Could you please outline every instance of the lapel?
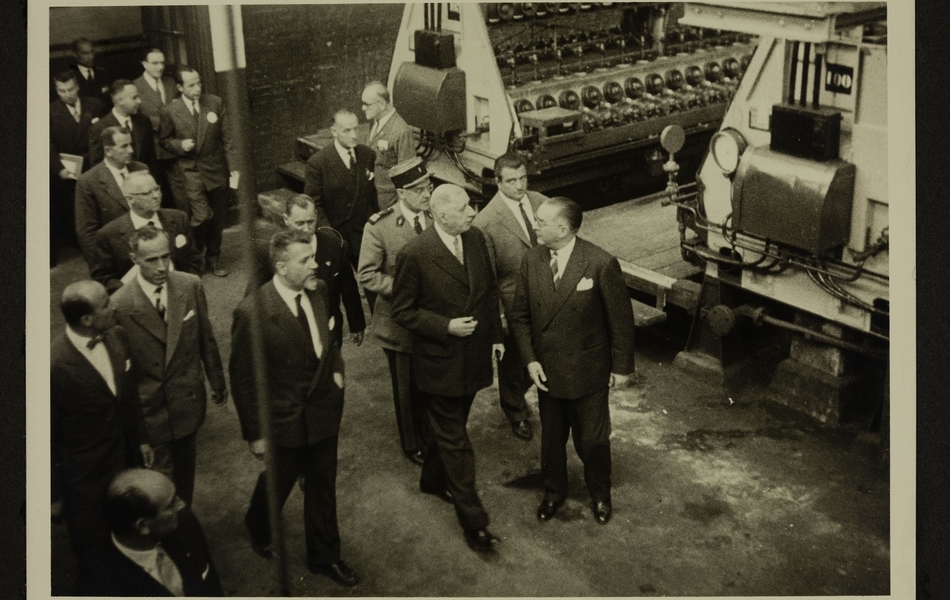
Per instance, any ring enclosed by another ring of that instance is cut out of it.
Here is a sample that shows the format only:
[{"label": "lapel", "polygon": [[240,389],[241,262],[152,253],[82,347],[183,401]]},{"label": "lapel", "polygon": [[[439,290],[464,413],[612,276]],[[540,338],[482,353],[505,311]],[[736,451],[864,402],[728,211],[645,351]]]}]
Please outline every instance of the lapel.
[{"label": "lapel", "polygon": [[[100,183],[104,190],[112,200],[116,203],[126,212],[130,210],[126,200],[119,187],[112,173],[106,165],[105,160],[96,167],[100,169],[99,178]],[[128,165],[126,168],[131,172],[131,170]]]},{"label": "lapel", "polygon": [[[174,273],[169,273],[166,285],[168,293],[168,306],[166,307],[167,329],[165,360],[166,367],[169,364],[174,354],[181,332],[185,315],[185,311],[188,307],[187,298],[184,292],[175,281]],[[191,318],[198,318],[197,315]]]},{"label": "lapel", "polygon": [[307,340],[292,312],[280,296],[274,286],[273,281],[269,281],[262,289],[261,299],[262,309],[265,313],[278,338],[286,340],[290,347],[287,352],[302,353],[306,351]]},{"label": "lapel", "polygon": [[116,390],[116,398],[122,397],[123,392],[122,383],[123,379],[122,375],[125,371],[125,358],[120,350],[119,344],[115,341],[110,332],[106,332],[103,342],[110,359],[110,363],[112,367],[114,383]]},{"label": "lapel", "polygon": [[134,320],[144,329],[153,335],[164,344],[167,338],[167,324],[159,316],[157,311],[136,279],[129,283],[132,288],[132,297],[133,307],[129,314],[130,318]]},{"label": "lapel", "polygon": [[208,101],[207,96],[203,95],[198,99],[199,105],[198,109],[199,114],[198,118],[196,138],[196,150],[200,150],[203,146],[209,125],[207,118],[208,113],[211,112],[207,105]]},{"label": "lapel", "polygon": [[464,268],[467,272],[467,278],[469,290],[469,294],[467,302],[466,310],[477,302],[476,293],[484,290],[484,286],[480,286],[474,279],[479,273],[484,273],[486,269],[482,262],[486,255],[479,250],[476,242],[477,236],[469,230],[461,234],[462,239],[463,255],[465,262]]},{"label": "lapel", "polygon": [[[468,274],[465,267],[459,263],[457,258],[447,248],[433,225],[425,230],[420,235],[426,238],[425,243],[430,247],[428,252],[426,253],[431,261],[463,285],[469,286]],[[463,254],[467,254],[467,249],[463,239]]]},{"label": "lapel", "polygon": [[[68,338],[63,340],[67,347],[66,358],[67,362],[65,368],[78,378],[83,380],[98,390],[104,395],[108,397],[113,397],[113,394],[107,383],[95,367],[79,352]],[[107,347],[107,352],[110,357],[110,362],[113,366],[113,376],[117,383],[119,378],[115,377],[117,372],[112,353]],[[124,364],[121,366],[124,371]]]},{"label": "lapel", "polygon": [[[500,224],[512,233],[527,247],[531,247],[530,240],[512,212],[508,207],[506,202],[500,191],[497,196],[497,202],[494,210]],[[528,222],[527,226],[531,226]]]},{"label": "lapel", "polygon": [[574,248],[556,288],[554,287],[549,265],[550,253],[541,253],[541,257],[546,257],[548,264],[542,269],[538,269],[540,273],[547,272],[548,287],[553,288],[553,293],[545,296],[547,308],[545,317],[542,321],[542,327],[546,326],[556,314],[575,290],[576,286],[587,269],[588,263],[587,256],[580,239],[576,239]]},{"label": "lapel", "polygon": [[[313,313],[316,319],[316,327],[319,333],[322,344],[322,354],[318,357],[320,361],[319,365],[308,387],[307,398],[312,394],[321,379],[323,372],[328,368],[327,363],[330,361],[326,360],[330,351],[330,345],[335,343],[330,336],[327,320],[318,318],[319,315],[325,315],[329,314],[328,308],[323,301],[323,297],[313,292],[309,291],[305,294],[310,300]],[[342,327],[342,324],[337,325]]]},{"label": "lapel", "polygon": [[183,99],[180,97],[168,104],[168,110],[177,114],[177,119],[176,128],[181,130],[176,132],[176,136],[185,139],[192,137],[197,140],[197,127],[195,123],[195,119],[192,115],[188,107]]}]

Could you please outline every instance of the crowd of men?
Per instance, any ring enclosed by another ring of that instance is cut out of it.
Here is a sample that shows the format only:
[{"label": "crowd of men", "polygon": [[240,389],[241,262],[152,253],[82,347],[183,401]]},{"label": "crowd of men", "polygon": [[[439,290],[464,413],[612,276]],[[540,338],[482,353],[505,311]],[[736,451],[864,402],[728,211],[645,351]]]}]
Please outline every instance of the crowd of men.
[{"label": "crowd of men", "polygon": [[[201,91],[200,74],[179,64],[174,83],[164,75],[164,54],[154,47],[143,54],[141,78],[105,83],[91,43],[80,39],[74,46],[78,64],[53,78],[59,99],[51,104],[51,237],[71,223],[92,277],[66,286],[60,304],[67,326],[51,348],[52,514],[64,517],[80,567],[77,594],[138,596],[223,594],[203,533],[190,508],[195,492],[196,437],[206,415],[208,397],[218,406],[232,396],[251,455],[271,460],[258,478],[244,520],[253,552],[273,559],[269,512],[280,511],[296,483],[303,489],[307,568],[346,586],[356,585],[361,577],[342,560],[336,512],[337,453],[347,377],[340,348],[346,340],[361,345],[365,335],[382,348],[389,366],[399,443],[407,459],[421,466],[419,489],[452,505],[469,548],[492,552],[500,540],[488,530],[489,517],[476,489],[474,452],[466,428],[475,393],[491,385],[497,364],[500,404],[515,436],[529,442],[533,437],[525,395],[532,384],[538,388],[544,494],[536,513],[539,521],[550,521],[568,495],[566,442],[570,434],[582,463],[595,521],[605,525],[611,517],[608,389],[625,384],[634,367],[632,311],[617,259],[576,236],[583,220],[579,205],[564,197],[549,198],[527,190],[526,162],[516,153],[503,154],[494,165],[498,192],[477,216],[463,187],[445,183],[434,188],[423,160],[416,156],[412,132],[393,107],[386,86],[374,80],[360,98],[371,132],[360,141],[357,115],[343,108],[333,115],[332,141],[308,160],[304,192],[288,198],[279,219],[257,222],[249,229],[253,268],[243,300],[233,310],[228,378],[210,322],[201,275],[228,276],[220,262],[221,230],[235,174],[224,101]],[[82,157],[81,168],[70,170],[68,154]],[[269,506],[269,477],[276,491],[277,506]],[[360,287],[371,311],[368,327]],[[175,206],[161,206],[169,191]],[[350,337],[344,338],[343,305]]]}]

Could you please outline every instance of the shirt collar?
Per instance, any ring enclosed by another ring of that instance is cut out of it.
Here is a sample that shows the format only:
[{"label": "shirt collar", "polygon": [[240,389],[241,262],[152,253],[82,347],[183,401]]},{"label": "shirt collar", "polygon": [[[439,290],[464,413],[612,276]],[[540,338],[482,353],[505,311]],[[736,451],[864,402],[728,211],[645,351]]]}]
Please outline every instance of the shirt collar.
[{"label": "shirt collar", "polygon": [[461,236],[452,236],[448,234],[441,229],[437,222],[433,222],[436,231],[443,242],[454,254],[454,240]]},{"label": "shirt collar", "polygon": [[395,113],[394,107],[390,106],[389,108],[389,112],[381,117],[377,121],[377,127],[376,132],[378,133],[385,125],[388,121]]},{"label": "shirt collar", "polygon": [[66,328],[66,333],[67,337],[80,352],[84,354],[89,354],[91,351],[87,345],[91,338],[83,336],[75,332],[72,328],[67,325]]},{"label": "shirt collar", "polygon": [[131,116],[125,116],[119,113],[116,108],[113,108],[111,112],[115,117],[120,124],[120,125],[124,125],[127,120],[131,128]]},{"label": "shirt collar", "polygon": [[[563,259],[564,263],[568,260],[572,253],[575,246],[576,239],[576,235],[571,237],[571,239],[565,246],[560,249],[556,251],[559,262]],[[554,252],[552,249],[552,253]]]},{"label": "shirt collar", "polygon": [[349,149],[342,146],[338,141],[334,139],[334,145],[339,155],[345,164],[349,165],[350,160],[350,156],[349,154],[350,150],[353,150],[354,154],[353,155],[355,158],[355,149]]},{"label": "shirt collar", "polygon": [[129,215],[136,230],[141,228],[147,225],[149,221],[152,221],[155,227],[160,230],[163,230],[163,228],[157,212],[149,219],[146,219],[140,216],[132,210],[130,210]]},{"label": "shirt collar", "polygon": [[157,563],[158,551],[157,546],[147,550],[137,550],[127,547],[117,540],[114,534],[112,534],[112,540],[117,549],[124,555],[147,571],[153,571],[157,570]]},{"label": "shirt collar", "polygon": [[[152,299],[156,294],[156,289],[160,287],[147,281],[143,278],[140,272],[136,275],[136,279],[148,298]],[[162,294],[166,293],[167,287],[167,282],[162,288]]]},{"label": "shirt collar", "polygon": [[[295,291],[286,286],[279,278],[276,274],[272,280],[276,290],[280,296],[289,307],[295,306],[295,297],[301,294],[305,290]],[[292,310],[296,310],[294,307]]]},{"label": "shirt collar", "polygon": [[[190,110],[193,111],[200,106],[199,102],[190,99],[183,95],[181,97],[182,99]],[[200,96],[199,99],[200,101]]]},{"label": "shirt collar", "polygon": [[102,160],[106,166],[117,180],[121,180],[120,173],[124,173],[128,174],[128,167],[118,168],[114,167],[107,159]]},{"label": "shirt collar", "polygon": [[412,211],[404,201],[400,200],[399,203],[400,209],[405,219],[410,222],[413,222],[416,216],[422,217],[419,219],[423,229],[427,228],[426,227],[424,211],[420,211],[417,213]]}]

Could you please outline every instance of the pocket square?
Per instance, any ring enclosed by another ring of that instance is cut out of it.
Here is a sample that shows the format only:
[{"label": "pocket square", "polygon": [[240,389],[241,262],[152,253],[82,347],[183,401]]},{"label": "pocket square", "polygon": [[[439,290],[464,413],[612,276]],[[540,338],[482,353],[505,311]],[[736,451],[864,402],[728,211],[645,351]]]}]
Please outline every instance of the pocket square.
[{"label": "pocket square", "polygon": [[126,360],[125,371],[129,371],[131,368],[131,360],[129,359]]},{"label": "pocket square", "polygon": [[331,316],[328,322],[328,329],[333,330],[335,325],[335,317]]},{"label": "pocket square", "polygon": [[189,311],[183,319],[183,321],[186,321],[195,316],[196,312],[192,309],[193,310],[189,310]]},{"label": "pocket square", "polygon": [[207,577],[210,572],[210,563],[207,563],[201,575],[201,579],[204,581]]},{"label": "pocket square", "polygon": [[577,283],[576,291],[584,291],[592,289],[593,285],[593,279],[584,277]]}]

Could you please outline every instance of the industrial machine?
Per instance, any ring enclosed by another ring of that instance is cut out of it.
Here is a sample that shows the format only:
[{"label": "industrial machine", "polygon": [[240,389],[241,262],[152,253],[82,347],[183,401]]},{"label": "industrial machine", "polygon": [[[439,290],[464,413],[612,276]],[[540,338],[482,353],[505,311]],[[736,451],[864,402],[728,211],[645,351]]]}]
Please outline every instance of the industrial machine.
[{"label": "industrial machine", "polygon": [[689,2],[679,23],[693,27],[756,33],[759,42],[693,184],[678,185],[675,160],[669,161],[669,202],[677,208],[683,257],[705,268],[702,293],[686,350],[675,361],[682,368],[722,376],[741,357],[739,329],[760,326],[791,331],[790,355],[779,366],[771,387],[778,400],[832,424],[843,421],[862,404],[881,409],[889,343],[887,65],[886,3],[794,3],[746,4],[718,2]]},{"label": "industrial machine", "polygon": [[543,191],[631,172],[652,174],[662,190],[663,174],[657,136],[670,123],[682,126],[698,160],[710,136],[718,127],[755,47],[755,35],[675,24],[675,16],[683,5],[668,3],[407,3],[396,42],[388,82],[397,111],[419,132],[419,150],[436,178],[464,186],[483,199],[494,192],[493,163],[498,156],[514,148],[527,156],[532,189]]}]

